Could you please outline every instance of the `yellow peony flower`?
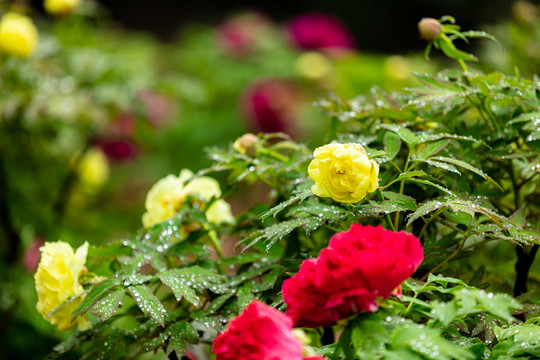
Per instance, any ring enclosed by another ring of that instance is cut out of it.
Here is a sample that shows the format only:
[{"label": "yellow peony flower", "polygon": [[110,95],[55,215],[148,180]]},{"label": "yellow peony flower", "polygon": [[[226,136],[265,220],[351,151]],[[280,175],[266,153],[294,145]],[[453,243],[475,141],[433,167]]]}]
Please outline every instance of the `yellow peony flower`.
[{"label": "yellow peony flower", "polygon": [[7,13],[2,18],[0,22],[0,51],[9,54],[23,58],[27,57],[33,53],[38,43],[38,33],[31,19],[23,15],[15,13]]},{"label": "yellow peony flower", "polygon": [[87,316],[79,317],[73,322],[71,320],[73,311],[83,301],[82,297],[76,299],[61,308],[56,312],[52,316],[48,317],[49,313],[71,297],[83,293],[82,285],[78,281],[78,277],[84,269],[88,247],[87,241],[74,253],[70,245],[64,242],[59,241],[57,242],[46,242],[44,246],[40,248],[41,254],[41,259],[34,277],[38,300],[36,307],[43,317],[57,327],[58,330],[71,330],[76,326],[81,330],[86,330],[91,326],[86,317]]},{"label": "yellow peony flower", "polygon": [[80,4],[82,0],[45,0],[44,5],[47,12],[54,15],[65,15],[69,14]]},{"label": "yellow peony flower", "polygon": [[181,190],[183,189],[184,181],[173,175],[169,175],[164,178],[160,179],[157,183],[153,185],[147,195],[145,204],[147,212],[143,215],[142,220],[144,227],[149,227],[173,217],[180,207],[182,203],[181,198]]},{"label": "yellow peony flower", "polygon": [[315,195],[323,197],[331,197],[334,201],[349,203],[355,203],[364,198],[367,194],[375,191],[378,187],[378,178],[379,168],[377,163],[368,158],[366,151],[360,144],[350,144],[330,144],[317,148],[314,152],[315,159],[309,164],[308,174],[316,182],[312,187],[312,191]]},{"label": "yellow peony flower", "polygon": [[[205,203],[214,198],[219,198],[221,195],[220,185],[215,179],[204,176],[192,179],[193,173],[187,169],[183,169],[178,177],[171,175],[159,180],[151,189],[147,195],[145,206],[147,211],[143,215],[142,220],[144,227],[149,227],[166,220],[174,216],[184,202],[190,197],[197,202],[201,209],[205,210]],[[222,199],[217,199],[206,211],[208,221],[216,223],[235,222],[231,212],[230,205]]]}]

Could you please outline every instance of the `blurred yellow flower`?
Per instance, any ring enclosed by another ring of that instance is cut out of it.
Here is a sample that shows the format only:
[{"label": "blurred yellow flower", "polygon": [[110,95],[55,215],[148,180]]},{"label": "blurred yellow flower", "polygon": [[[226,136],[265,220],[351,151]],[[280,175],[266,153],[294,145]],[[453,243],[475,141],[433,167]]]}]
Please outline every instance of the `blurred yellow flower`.
[{"label": "blurred yellow flower", "polygon": [[31,19],[23,15],[15,13],[6,13],[0,21],[0,51],[9,54],[23,58],[27,57],[33,53],[38,43],[38,33]]},{"label": "blurred yellow flower", "polygon": [[310,52],[306,52],[300,55],[296,61],[295,66],[299,74],[307,78],[315,80],[323,78],[331,74],[332,70],[332,64],[328,58],[321,53],[312,51]]},{"label": "blurred yellow flower", "polygon": [[44,5],[47,12],[54,15],[65,15],[69,14],[80,4],[82,0],[45,0]]},{"label": "blurred yellow flower", "polygon": [[238,138],[237,138],[233,144],[233,148],[241,154],[246,155],[246,154],[252,156],[255,152],[254,145],[259,139],[257,136],[251,133],[245,133],[245,134]]},{"label": "blurred yellow flower", "polygon": [[59,241],[57,242],[46,242],[44,246],[40,248],[41,254],[41,259],[34,277],[38,300],[36,307],[43,317],[57,327],[58,330],[70,330],[77,326],[81,331],[90,328],[90,324],[85,316],[79,317],[73,322],[71,320],[73,311],[83,300],[82,296],[74,300],[62,307],[48,318],[49,313],[71,297],[82,293],[83,289],[78,280],[79,275],[85,270],[84,263],[85,264],[88,247],[87,241],[74,253],[70,245],[64,242]]},{"label": "blurred yellow flower", "polygon": [[[147,195],[145,206],[147,211],[143,215],[142,220],[144,227],[149,227],[166,220],[174,216],[184,202],[190,197],[204,210],[207,202],[213,198],[219,198],[221,195],[220,185],[215,179],[204,176],[193,178],[193,173],[187,169],[183,169],[178,177],[171,175],[159,180],[150,190]],[[230,205],[222,199],[217,199],[206,211],[208,221],[216,223],[235,222],[231,212]]]},{"label": "blurred yellow flower", "polygon": [[356,203],[378,188],[378,179],[379,167],[376,162],[368,158],[366,151],[360,144],[330,144],[317,148],[314,152],[314,160],[309,164],[308,174],[316,182],[312,187],[312,191],[315,195],[323,197],[331,197],[334,201],[349,203]]},{"label": "blurred yellow flower", "polygon": [[109,164],[106,155],[99,148],[95,147],[90,149],[84,154],[79,163],[77,169],[79,179],[84,189],[91,193],[96,192],[105,184],[109,177]]}]

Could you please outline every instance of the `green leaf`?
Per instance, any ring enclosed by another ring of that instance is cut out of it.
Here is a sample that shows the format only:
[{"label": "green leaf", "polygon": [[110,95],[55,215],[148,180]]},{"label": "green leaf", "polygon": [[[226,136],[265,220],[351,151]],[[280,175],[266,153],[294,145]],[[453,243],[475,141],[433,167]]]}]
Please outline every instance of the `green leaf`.
[{"label": "green leaf", "polygon": [[99,301],[90,309],[90,313],[99,317],[102,322],[108,319],[113,315],[114,315],[118,308],[120,306],[126,290],[123,288],[110,293]]},{"label": "green leaf", "polygon": [[457,168],[447,163],[433,160],[429,159],[421,159],[417,158],[414,160],[423,162],[435,167],[436,167],[461,175],[461,174]]},{"label": "green leaf", "polygon": [[474,355],[466,350],[445,340],[440,334],[438,330],[429,328],[424,326],[414,325],[397,328],[392,334],[392,338],[391,342],[392,348],[397,349],[402,347],[406,347],[428,359],[436,360],[467,359],[474,359]]},{"label": "green leaf", "polygon": [[237,289],[236,295],[237,299],[237,304],[239,311],[247,307],[254,297],[253,293],[245,286],[242,286]]},{"label": "green leaf", "polygon": [[491,182],[495,185],[502,191],[503,191],[502,187],[490,177],[481,170],[463,161],[451,158],[445,157],[432,157],[431,159],[449,163],[454,165],[459,166],[468,170],[475,173],[485,179]]},{"label": "green leaf", "polygon": [[181,277],[173,270],[163,272],[156,274],[162,282],[164,284],[171,289],[177,301],[180,302],[183,298],[190,303],[197,307],[201,307],[201,303],[195,291],[187,285],[188,281],[185,277]]},{"label": "green leaf", "polygon": [[170,354],[174,351],[179,359],[186,355],[187,351],[187,342],[195,344],[198,343],[199,337],[197,332],[190,323],[185,320],[174,324],[169,327],[168,330],[169,339],[166,352],[168,356]]},{"label": "green leaf", "polygon": [[378,126],[384,129],[389,130],[397,134],[401,140],[410,146],[415,146],[418,142],[418,136],[414,135],[412,131],[405,127],[394,124],[382,124]]},{"label": "green leaf", "polygon": [[310,188],[309,190],[305,190],[292,196],[287,200],[283,202],[263,213],[260,216],[261,219],[264,219],[270,216],[275,216],[284,209],[296,202],[301,202],[307,198],[313,195]]},{"label": "green leaf", "polygon": [[389,160],[391,160],[396,157],[397,153],[398,154],[401,147],[401,140],[399,136],[395,133],[390,131],[385,133],[383,141],[384,146],[384,150],[385,150],[388,156]]},{"label": "green leaf", "polygon": [[138,306],[145,315],[153,318],[156,322],[162,326],[164,326],[164,323],[167,312],[157,297],[155,296],[150,288],[144,285],[137,285],[135,286],[130,286],[129,289],[133,299],[134,299]]},{"label": "green leaf", "polygon": [[417,206],[415,199],[407,195],[397,193],[388,191],[384,191],[383,196],[392,202],[399,206],[401,206],[407,208],[407,209],[412,211],[416,210]]},{"label": "green leaf", "polygon": [[421,149],[417,154],[417,158],[422,159],[427,159],[441,151],[450,143],[450,139],[445,139],[437,141],[428,144],[422,148]]},{"label": "green leaf", "polygon": [[446,188],[442,186],[425,179],[423,179],[411,178],[406,180],[410,181],[427,185],[437,188],[437,189],[450,195],[454,195],[451,191]]},{"label": "green leaf", "polygon": [[444,54],[450,58],[458,60],[473,61],[478,61],[478,59],[473,55],[462,51],[456,48],[452,42],[442,33],[440,40],[436,41]]},{"label": "green leaf", "polygon": [[99,300],[106,295],[107,291],[116,286],[124,283],[124,277],[116,276],[107,279],[96,285],[89,292],[81,303],[75,310],[72,317],[72,322],[78,316],[85,313]]},{"label": "green leaf", "polygon": [[472,30],[470,31],[462,32],[462,36],[463,35],[469,38],[484,38],[492,41],[498,44],[499,44],[499,41],[493,36],[483,31],[478,31]]}]

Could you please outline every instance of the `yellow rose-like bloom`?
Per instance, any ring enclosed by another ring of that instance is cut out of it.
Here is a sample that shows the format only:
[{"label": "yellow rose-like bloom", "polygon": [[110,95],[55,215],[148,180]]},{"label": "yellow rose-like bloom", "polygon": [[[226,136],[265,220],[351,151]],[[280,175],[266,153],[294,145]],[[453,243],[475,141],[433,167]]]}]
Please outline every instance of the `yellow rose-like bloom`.
[{"label": "yellow rose-like bloom", "polygon": [[72,12],[81,2],[81,0],[45,0],[44,5],[47,12],[54,15],[66,15]]},{"label": "yellow rose-like bloom", "polygon": [[31,19],[25,16],[15,13],[7,13],[2,18],[0,22],[0,51],[9,54],[23,58],[27,57],[34,52],[38,42],[38,33]]},{"label": "yellow rose-like bloom", "polygon": [[314,158],[308,168],[308,174],[316,182],[312,187],[312,191],[315,195],[323,197],[330,197],[336,201],[348,203],[356,203],[378,188],[378,178],[379,168],[377,163],[368,158],[364,148],[359,144],[329,144],[318,148],[314,152]]},{"label": "yellow rose-like bloom", "polygon": [[58,330],[71,330],[76,326],[81,330],[87,329],[91,326],[86,317],[87,316],[79,317],[73,322],[71,321],[73,312],[78,305],[83,301],[82,297],[76,299],[61,308],[50,317],[47,316],[52,310],[56,308],[69,298],[82,293],[83,289],[78,280],[79,276],[84,269],[88,247],[87,241],[74,253],[70,245],[64,242],[58,242],[47,242],[44,246],[40,248],[41,254],[41,259],[37,271],[34,276],[38,300],[36,307],[43,317],[57,327]]},{"label": "yellow rose-like bloom", "polygon": [[[158,181],[151,189],[147,195],[146,202],[146,208],[147,212],[143,215],[142,219],[144,227],[149,227],[166,220],[174,216],[184,202],[190,198],[194,199],[203,210],[205,209],[205,203],[214,198],[218,198],[222,195],[219,183],[214,179],[206,176],[198,177],[190,181],[194,174],[189,169],[184,169],[178,177],[170,175]],[[216,223],[235,222],[231,212],[230,205],[222,199],[217,199],[206,211],[208,221]]]}]

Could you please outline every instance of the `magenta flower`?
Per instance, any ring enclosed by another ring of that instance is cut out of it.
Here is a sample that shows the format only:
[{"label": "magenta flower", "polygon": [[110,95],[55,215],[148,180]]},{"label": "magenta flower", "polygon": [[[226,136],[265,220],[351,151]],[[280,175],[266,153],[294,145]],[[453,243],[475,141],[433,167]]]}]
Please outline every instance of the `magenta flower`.
[{"label": "magenta flower", "polygon": [[316,13],[309,13],[311,14],[302,15],[295,18],[287,25],[286,29],[287,35],[291,42],[297,47],[303,49],[326,50],[344,50],[353,49],[355,46],[353,37],[346,27],[336,19],[327,15]]}]

